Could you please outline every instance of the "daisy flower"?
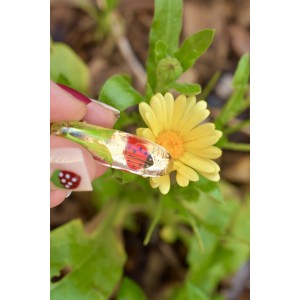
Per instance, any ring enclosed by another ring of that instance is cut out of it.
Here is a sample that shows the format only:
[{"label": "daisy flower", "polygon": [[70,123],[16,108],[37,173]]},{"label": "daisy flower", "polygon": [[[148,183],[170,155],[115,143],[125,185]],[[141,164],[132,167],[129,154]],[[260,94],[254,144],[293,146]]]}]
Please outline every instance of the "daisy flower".
[{"label": "daisy flower", "polygon": [[[137,135],[155,142],[165,148],[170,154],[174,161],[172,172],[176,172],[176,180],[178,184],[183,187],[187,187],[190,181],[199,181],[199,174],[213,181],[218,181],[220,178],[219,173],[220,169],[217,163],[212,160],[221,156],[221,150],[213,145],[220,139],[223,133],[215,129],[214,123],[207,123],[201,124],[208,116],[207,103],[202,100],[196,103],[196,97],[192,96],[188,97],[181,95],[174,100],[173,96],[170,92],[163,95],[159,93],[151,98],[150,105],[144,102],[139,103],[139,111],[148,128],[137,128]],[[150,183],[153,188],[159,188],[162,194],[167,194],[170,189],[170,174],[160,177],[150,178]]]}]

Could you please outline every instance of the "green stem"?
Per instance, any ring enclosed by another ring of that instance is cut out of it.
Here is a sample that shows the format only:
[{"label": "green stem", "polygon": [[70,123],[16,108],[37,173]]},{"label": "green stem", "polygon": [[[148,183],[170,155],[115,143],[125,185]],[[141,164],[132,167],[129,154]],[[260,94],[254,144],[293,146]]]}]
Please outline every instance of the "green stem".
[{"label": "green stem", "polygon": [[223,129],[223,133],[228,135],[229,134],[236,132],[245,127],[249,126],[250,122],[250,120],[246,120],[244,121],[243,121],[236,125],[229,128]]},{"label": "green stem", "polygon": [[143,243],[144,245],[148,245],[149,242],[153,233],[153,232],[161,217],[163,204],[163,200],[160,198],[158,201],[158,206],[155,213],[154,218],[153,218],[147,233]]},{"label": "green stem", "polygon": [[241,143],[240,143],[229,142],[222,145],[223,150],[224,149],[231,150],[242,151],[249,152],[250,150],[250,146],[249,144]]},{"label": "green stem", "polygon": [[203,91],[200,96],[200,98],[201,100],[206,99],[208,95],[209,95],[219,79],[221,75],[221,73],[220,71],[216,71],[203,90]]}]

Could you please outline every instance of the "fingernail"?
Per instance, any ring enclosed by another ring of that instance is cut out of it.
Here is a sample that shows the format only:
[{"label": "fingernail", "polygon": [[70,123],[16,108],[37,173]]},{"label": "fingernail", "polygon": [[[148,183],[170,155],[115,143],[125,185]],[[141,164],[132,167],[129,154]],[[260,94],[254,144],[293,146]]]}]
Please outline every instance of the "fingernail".
[{"label": "fingernail", "polygon": [[75,191],[91,191],[92,187],[87,167],[85,163],[83,155],[81,150],[77,148],[51,148],[50,153],[50,179],[51,189],[63,189]]},{"label": "fingernail", "polygon": [[71,195],[72,191],[68,191],[65,197],[66,198],[67,198]]},{"label": "fingernail", "polygon": [[57,83],[60,87],[82,102],[86,104],[92,103],[91,102],[91,100],[87,97],[81,93],[74,89],[68,86],[61,84]]},{"label": "fingernail", "polygon": [[60,87],[66,91],[79,100],[85,103],[86,104],[93,102],[103,107],[104,108],[109,110],[113,112],[115,116],[116,120],[120,117],[120,111],[113,107],[105,103],[101,102],[97,100],[91,99],[74,89],[68,86],[58,83],[57,83]]},{"label": "fingernail", "polygon": [[93,99],[89,99],[93,102],[96,103],[104,108],[109,110],[113,112],[115,116],[116,120],[120,117],[120,111],[113,107],[107,104],[100,101]]}]

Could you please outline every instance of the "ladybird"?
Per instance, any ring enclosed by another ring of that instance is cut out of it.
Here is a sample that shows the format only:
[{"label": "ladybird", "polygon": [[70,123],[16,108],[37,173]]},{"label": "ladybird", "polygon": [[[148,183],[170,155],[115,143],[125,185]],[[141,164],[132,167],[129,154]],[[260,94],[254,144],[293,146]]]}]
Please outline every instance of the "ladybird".
[{"label": "ladybird", "polygon": [[126,147],[123,153],[128,167],[133,170],[139,170],[143,168],[148,168],[152,166],[154,164],[152,156],[148,153],[147,149],[140,140],[134,137],[130,136],[129,135]]}]

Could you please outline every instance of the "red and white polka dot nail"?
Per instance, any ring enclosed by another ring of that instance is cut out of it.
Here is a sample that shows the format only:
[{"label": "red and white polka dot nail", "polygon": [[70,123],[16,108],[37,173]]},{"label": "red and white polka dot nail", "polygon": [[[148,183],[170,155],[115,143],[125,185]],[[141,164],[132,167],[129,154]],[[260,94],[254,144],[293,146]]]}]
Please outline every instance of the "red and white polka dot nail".
[{"label": "red and white polka dot nail", "polygon": [[76,189],[80,185],[81,177],[77,174],[73,172],[66,170],[55,170],[50,179],[52,183],[56,186],[60,188],[71,189]]},{"label": "red and white polka dot nail", "polygon": [[89,175],[84,159],[83,155],[81,150],[77,148],[51,148],[50,155],[50,187],[52,190],[57,189],[63,189],[75,191],[92,191],[92,186],[90,180]]}]

